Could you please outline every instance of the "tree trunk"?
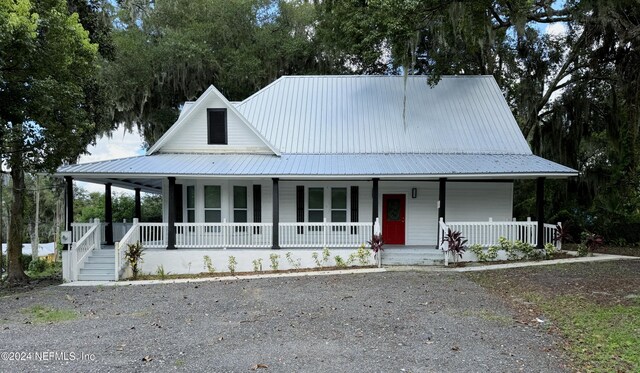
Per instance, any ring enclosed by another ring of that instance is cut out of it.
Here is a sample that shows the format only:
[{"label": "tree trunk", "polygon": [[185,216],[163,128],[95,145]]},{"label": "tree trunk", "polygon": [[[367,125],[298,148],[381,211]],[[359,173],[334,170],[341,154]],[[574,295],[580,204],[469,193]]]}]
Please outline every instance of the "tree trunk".
[{"label": "tree trunk", "polygon": [[12,135],[14,136],[13,140],[12,153],[9,160],[10,172],[12,179],[12,197],[8,241],[8,267],[7,283],[24,283],[28,278],[22,268],[22,245],[24,229],[23,217],[24,211],[24,192],[25,186],[22,155],[22,132],[18,125],[14,125]]},{"label": "tree trunk", "polygon": [[9,228],[8,247],[8,273],[7,282],[12,283],[21,283],[28,279],[22,268],[22,262],[21,258],[22,252],[23,228],[24,189],[25,185],[24,178],[21,165],[11,164],[11,174],[13,182],[12,189],[13,200],[11,206],[11,216]]},{"label": "tree trunk", "polygon": [[35,174],[35,192],[34,190],[35,198],[35,214],[34,218],[33,229],[31,237],[32,253],[32,260],[39,260],[39,215],[40,199],[39,180],[39,176]]}]

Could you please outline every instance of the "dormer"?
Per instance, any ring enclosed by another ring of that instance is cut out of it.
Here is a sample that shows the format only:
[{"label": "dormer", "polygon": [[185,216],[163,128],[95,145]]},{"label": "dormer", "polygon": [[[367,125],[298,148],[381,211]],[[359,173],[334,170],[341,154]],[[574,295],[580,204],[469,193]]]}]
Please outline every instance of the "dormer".
[{"label": "dormer", "polygon": [[224,97],[215,87],[211,86],[195,101],[189,101],[184,104],[178,119],[162,137],[148,150],[147,154],[162,153],[217,153],[280,154],[236,109],[235,106]]}]

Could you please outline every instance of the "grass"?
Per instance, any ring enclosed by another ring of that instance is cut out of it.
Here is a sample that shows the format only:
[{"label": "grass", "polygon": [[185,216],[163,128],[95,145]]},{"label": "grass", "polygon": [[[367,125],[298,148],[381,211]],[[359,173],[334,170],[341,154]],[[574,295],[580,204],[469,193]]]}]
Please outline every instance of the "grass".
[{"label": "grass", "polygon": [[[637,274],[640,273],[640,261],[624,261],[583,264],[561,265],[512,270],[492,271],[467,275],[481,286],[490,290],[507,301],[517,311],[522,322],[535,325],[531,320],[542,314],[546,322],[537,326],[558,334],[564,339],[566,352],[573,362],[576,371],[585,372],[640,372],[640,297],[640,280]],[[483,316],[472,314],[468,316]]]},{"label": "grass", "polygon": [[551,319],[559,329],[568,342],[568,349],[576,362],[587,371],[600,372],[640,371],[640,304],[632,305],[615,305],[605,306],[592,303],[582,298],[574,296],[561,296],[551,299],[538,299],[537,303]]},{"label": "grass", "polygon": [[78,318],[77,313],[71,310],[48,308],[41,305],[35,305],[35,306],[21,310],[30,316],[30,321],[36,323],[40,323],[59,322],[73,320]]}]

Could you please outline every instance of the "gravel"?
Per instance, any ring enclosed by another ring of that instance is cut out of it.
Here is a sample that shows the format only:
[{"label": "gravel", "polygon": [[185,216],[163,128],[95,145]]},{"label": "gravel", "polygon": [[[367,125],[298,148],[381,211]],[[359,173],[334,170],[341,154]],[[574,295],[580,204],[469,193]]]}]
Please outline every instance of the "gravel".
[{"label": "gravel", "polygon": [[[459,273],[387,272],[382,273],[134,286],[102,287],[53,287],[0,298],[0,350],[4,361],[0,360],[0,371],[179,371],[246,372],[253,369],[264,372],[314,371],[319,372],[353,371],[384,372],[549,372],[568,371],[559,340],[542,328],[532,327],[516,322],[513,313],[498,299]],[[35,322],[32,311],[34,306],[73,311],[78,315],[74,320],[49,323]],[[22,352],[27,361],[6,361],[6,352]],[[48,361],[36,361],[36,353],[57,352]]]}]

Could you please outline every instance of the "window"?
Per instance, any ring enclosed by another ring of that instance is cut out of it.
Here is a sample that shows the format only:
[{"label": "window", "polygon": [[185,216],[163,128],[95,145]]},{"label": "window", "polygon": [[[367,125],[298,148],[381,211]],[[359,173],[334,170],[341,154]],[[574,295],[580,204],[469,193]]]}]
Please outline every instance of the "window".
[{"label": "window", "polygon": [[195,187],[191,185],[186,187],[186,204],[187,218],[187,222],[195,222]]},{"label": "window", "polygon": [[324,218],[324,188],[308,188],[308,222],[323,222]]},{"label": "window", "polygon": [[347,222],[347,188],[331,188],[331,222]]},{"label": "window", "polygon": [[234,222],[248,222],[247,205],[247,187],[243,186],[233,186],[233,202]]},{"label": "window", "polygon": [[226,109],[207,109],[208,127],[208,144],[213,145],[227,145],[227,116]]},{"label": "window", "polygon": [[204,214],[205,222],[221,222],[221,187],[214,185],[205,185],[204,188]]}]

